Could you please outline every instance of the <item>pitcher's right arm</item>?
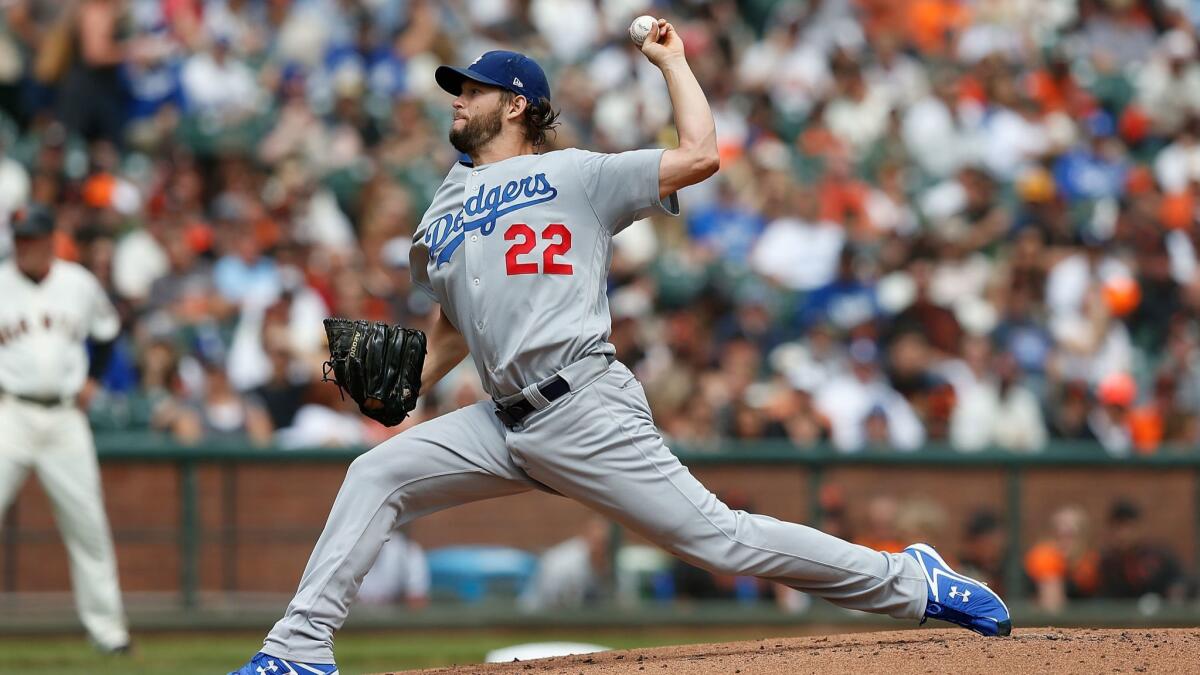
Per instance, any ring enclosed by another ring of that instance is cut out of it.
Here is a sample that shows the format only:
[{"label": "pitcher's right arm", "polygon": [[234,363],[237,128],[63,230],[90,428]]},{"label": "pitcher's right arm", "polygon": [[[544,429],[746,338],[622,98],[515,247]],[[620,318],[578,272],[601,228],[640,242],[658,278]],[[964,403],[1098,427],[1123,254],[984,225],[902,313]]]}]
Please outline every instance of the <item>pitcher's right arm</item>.
[{"label": "pitcher's right arm", "polygon": [[678,190],[707,179],[718,171],[720,163],[713,116],[705,94],[686,60],[682,41],[673,25],[660,18],[641,47],[642,52],[663,73],[672,104],[675,124],[679,138],[678,147],[666,150],[661,156],[659,197],[664,199]]}]

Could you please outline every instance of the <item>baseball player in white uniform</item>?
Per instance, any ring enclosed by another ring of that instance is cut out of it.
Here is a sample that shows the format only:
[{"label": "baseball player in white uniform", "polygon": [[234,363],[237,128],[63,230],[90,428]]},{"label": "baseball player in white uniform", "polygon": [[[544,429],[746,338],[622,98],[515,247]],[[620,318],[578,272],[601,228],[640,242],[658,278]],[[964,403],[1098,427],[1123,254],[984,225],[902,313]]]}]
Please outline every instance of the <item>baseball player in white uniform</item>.
[{"label": "baseball player in white uniform", "polygon": [[[95,386],[94,377],[101,371],[120,328],[118,316],[97,279],[82,266],[53,257],[54,214],[46,207],[32,204],[13,223],[14,257],[0,264],[0,455],[0,513],[4,513],[31,470],[37,476],[51,502],[69,556],[70,574],[80,618],[97,648],[106,652],[127,653],[129,640],[121,599],[112,540],[102,500],[98,463],[88,419],[76,403],[82,392]],[[96,357],[89,362],[85,341],[91,339]]]},{"label": "baseball player in white uniform", "polygon": [[342,625],[357,587],[396,524],[463,503],[541,488],[571,498],[636,531],[694,565],[725,574],[761,576],[847,607],[911,619],[942,618],[987,635],[1009,634],[1011,622],[1003,602],[983,584],[954,573],[929,546],[917,543],[899,555],[874,551],[797,524],[729,509],[691,475],[667,447],[655,426],[642,387],[628,368],[614,359],[605,287],[614,233],[655,211],[677,214],[676,190],[711,176],[718,166],[713,119],[704,95],[684,57],[682,41],[670,23],[659,20],[641,50],[664,73],[680,138],[677,149],[600,154],[573,149],[537,154],[552,121],[549,86],[539,65],[519,53],[488,51],[467,68],[439,67],[435,78],[454,98],[450,141],[472,161],[454,165],[414,234],[411,269],[414,281],[440,304],[440,314],[429,334],[422,391],[470,354],[490,399],[422,423],[381,444],[352,463],[290,606],[240,675],[274,672],[336,673],[332,635]]}]

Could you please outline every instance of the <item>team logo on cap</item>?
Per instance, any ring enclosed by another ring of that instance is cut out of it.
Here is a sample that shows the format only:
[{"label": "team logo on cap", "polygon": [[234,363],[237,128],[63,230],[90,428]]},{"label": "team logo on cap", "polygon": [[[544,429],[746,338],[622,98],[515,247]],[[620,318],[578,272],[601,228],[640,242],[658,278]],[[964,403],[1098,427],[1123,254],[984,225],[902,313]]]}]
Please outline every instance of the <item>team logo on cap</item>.
[{"label": "team logo on cap", "polygon": [[476,64],[482,59],[483,55],[482,54],[475,59],[475,60],[470,63],[468,67],[473,66]]}]

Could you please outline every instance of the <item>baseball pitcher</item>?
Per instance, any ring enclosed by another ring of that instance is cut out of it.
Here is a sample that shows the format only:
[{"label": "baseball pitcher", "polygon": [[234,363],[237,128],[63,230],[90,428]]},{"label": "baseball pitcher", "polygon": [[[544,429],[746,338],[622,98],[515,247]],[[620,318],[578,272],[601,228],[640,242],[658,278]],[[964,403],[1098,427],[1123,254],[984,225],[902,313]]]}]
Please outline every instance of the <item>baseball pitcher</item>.
[{"label": "baseball pitcher", "polygon": [[[32,204],[13,225],[15,256],[0,266],[0,515],[5,511],[31,470],[36,474],[50,500],[68,552],[71,578],[79,615],[93,642],[102,652],[126,652],[130,643],[121,602],[114,551],[102,498],[97,458],[87,418],[76,404],[77,397],[86,397],[106,364],[109,348],[119,332],[119,317],[96,278],[81,265],[53,258],[54,215],[47,207]],[[92,339],[94,356],[90,363],[84,340]]]},{"label": "baseball pitcher", "polygon": [[[450,142],[471,159],[451,168],[414,235],[411,264],[414,282],[441,305],[418,382],[402,387],[379,385],[376,391],[404,391],[398,395],[356,396],[365,412],[410,399],[470,355],[490,399],[420,424],[381,444],[352,463],[290,607],[266,638],[263,650],[235,673],[249,675],[274,666],[312,673],[336,673],[332,636],[346,618],[349,602],[387,537],[397,525],[458,504],[539,489],[572,498],[639,533],[692,564],[723,574],[760,576],[827,599],[839,606],[914,619],[943,618],[986,635],[1009,634],[1010,616],[1002,601],[982,584],[954,573],[931,547],[917,543],[901,554],[887,554],[849,543],[804,526],[729,509],[693,477],[663,443],[638,380],[614,355],[605,287],[614,233],[655,211],[678,214],[676,191],[711,176],[719,168],[713,118],[703,92],[685,60],[682,41],[672,25],[659,19],[642,45],[642,52],[664,74],[680,139],[678,148],[602,154],[573,149],[538,154],[555,119],[543,70],[524,54],[490,51],[465,68],[441,66],[435,74],[439,85],[453,96]],[[363,321],[348,339],[331,334],[332,364],[388,363],[410,343],[401,334],[373,335]],[[343,364],[338,379],[362,380]]]}]

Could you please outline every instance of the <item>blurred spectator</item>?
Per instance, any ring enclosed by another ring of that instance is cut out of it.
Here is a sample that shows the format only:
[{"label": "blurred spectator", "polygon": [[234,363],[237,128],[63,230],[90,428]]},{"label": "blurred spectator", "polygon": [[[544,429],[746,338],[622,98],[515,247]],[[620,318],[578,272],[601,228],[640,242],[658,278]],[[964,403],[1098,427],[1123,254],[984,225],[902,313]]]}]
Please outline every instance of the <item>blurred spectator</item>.
[{"label": "blurred spectator", "polygon": [[1037,606],[1046,611],[1059,613],[1070,599],[1096,597],[1101,587],[1100,556],[1091,540],[1086,513],[1080,506],[1069,505],[1058,508],[1050,518],[1048,535],[1026,553],[1024,560],[1025,573],[1032,582]]},{"label": "blurred spectator", "polygon": [[240,122],[258,110],[260,103],[260,93],[253,71],[232,52],[230,38],[224,35],[214,35],[209,39],[206,47],[191,56],[184,65],[181,75],[184,99],[189,112],[199,115],[211,124],[228,125]]},{"label": "blurred spectator", "polygon": [[815,403],[818,411],[830,420],[833,444],[843,452],[861,451],[871,440],[901,451],[917,450],[924,439],[924,428],[905,399],[883,379],[877,367],[878,349],[874,343],[861,338],[850,346],[851,373],[837,378],[824,386],[817,395]]},{"label": "blurred spectator", "polygon": [[828,431],[823,419],[814,406],[812,389],[810,384],[802,380],[792,380],[778,383],[764,406],[763,413],[773,432],[785,436],[795,446],[801,448],[811,447],[828,438]]},{"label": "blurred spectator", "polygon": [[1179,376],[1174,372],[1161,370],[1155,379],[1152,398],[1144,405],[1132,411],[1130,415],[1132,440],[1135,450],[1144,454],[1156,452],[1163,445],[1179,448],[1193,446],[1200,438],[1200,421],[1188,413],[1185,405],[1180,398]]},{"label": "blurred spectator", "polygon": [[878,311],[877,302],[872,285],[860,279],[855,267],[854,252],[844,248],[839,258],[835,279],[805,295],[798,313],[801,329],[820,322],[829,321],[836,328],[847,331],[874,319]]},{"label": "blurred spectator", "polygon": [[236,303],[249,299],[256,304],[278,295],[281,284],[277,262],[271,257],[264,255],[261,244],[246,232],[229,231],[228,253],[219,259],[213,269],[213,278],[216,289],[225,300]]},{"label": "blurred spectator", "polygon": [[958,348],[963,334],[961,326],[952,311],[935,301],[931,295],[934,270],[928,261],[915,260],[909,269],[914,288],[915,297],[908,306],[894,317],[892,324],[893,334],[904,334],[910,336],[919,336],[923,343],[943,354],[954,354]]},{"label": "blurred spectator", "polygon": [[21,163],[11,157],[5,143],[0,143],[0,259],[9,256],[12,247],[10,225],[13,215],[28,203],[30,198],[31,180],[29,173]]},{"label": "blurred spectator", "polygon": [[990,357],[986,340],[975,340],[976,349],[983,353],[975,356],[970,366],[974,380],[959,387],[958,397],[950,423],[950,440],[956,449],[971,451],[991,447],[1022,451],[1039,451],[1046,443],[1048,432],[1042,416],[1040,405],[1033,392],[1021,385],[1019,379],[1021,375],[1014,356],[1010,353],[1000,353]]},{"label": "blurred spectator", "polygon": [[936,358],[924,333],[914,330],[905,329],[893,336],[888,346],[886,374],[888,379],[909,404],[918,417],[925,423],[927,438],[940,440],[947,438],[949,421],[954,405],[954,391],[950,385],[933,366]]},{"label": "blurred spectator", "polygon": [[370,421],[359,413],[358,408],[351,399],[342,397],[338,388],[334,384],[315,381],[308,384],[303,398],[304,402],[294,414],[291,425],[278,430],[274,439],[284,449],[327,447],[360,447],[367,444],[368,436],[366,426]]},{"label": "blurred spectator", "polygon": [[357,601],[373,605],[385,605],[403,602],[408,610],[420,609],[428,605],[431,585],[430,569],[423,549],[419,544],[407,537],[401,529],[397,529],[383,546],[374,564],[363,579],[358,591]]},{"label": "blurred spectator", "polygon": [[101,428],[118,428],[159,431],[171,434],[175,440],[184,443],[196,443],[202,438],[202,432],[199,421],[186,404],[182,379],[179,374],[179,357],[176,349],[169,341],[157,338],[150,341],[137,356],[138,383],[136,387],[126,393],[103,396],[90,407],[89,416],[94,426]]},{"label": "blurred spectator", "polygon": [[896,515],[896,531],[901,541],[909,543],[916,542],[934,542],[935,547],[947,537],[948,517],[944,507],[932,498],[924,496],[911,496],[902,501]]},{"label": "blurred spectator", "polygon": [[1188,117],[1200,111],[1200,98],[1196,85],[1200,85],[1200,71],[1196,59],[1196,44],[1194,35],[1177,29],[1166,32],[1159,39],[1154,53],[1143,65],[1135,78],[1138,102],[1145,110],[1149,111],[1157,131],[1168,134],[1178,131]]},{"label": "blurred spectator", "polygon": [[119,36],[126,5],[122,0],[81,0],[62,4],[56,28],[41,47],[53,53],[58,64],[53,80],[62,78],[59,93],[59,115],[68,129],[89,139],[105,139],[120,142],[123,123],[121,104],[123,94],[120,78],[120,66],[130,55],[128,42],[123,42]]},{"label": "blurred spectator", "polygon": [[1132,377],[1125,373],[1113,373],[1101,381],[1097,389],[1097,397],[1101,405],[1094,409],[1088,416],[1088,426],[1091,433],[1109,453],[1115,456],[1126,456],[1131,452],[1134,432],[1131,408],[1136,398],[1136,384]]},{"label": "blurred spectator", "polygon": [[518,600],[519,606],[528,611],[552,609],[577,608],[601,599],[608,585],[611,566],[611,535],[609,521],[594,516],[586,524],[583,532],[548,549],[539,557],[537,569],[533,578]]},{"label": "blurred spectator", "polygon": [[753,249],[750,262],[756,272],[792,290],[812,290],[826,285],[833,281],[845,237],[843,229],[834,222],[820,220],[819,203],[812,189],[802,188],[795,190],[790,199],[789,208],[778,218],[769,223]]},{"label": "blurred spectator", "polygon": [[689,236],[715,258],[732,263],[743,263],[747,261],[755,242],[764,230],[765,224],[761,216],[744,204],[738,193],[728,179],[719,179],[717,200],[710,205],[696,209],[687,219]]},{"label": "blurred spectator", "polygon": [[902,132],[906,148],[912,156],[929,175],[937,177],[947,177],[953,174],[971,158],[966,142],[970,133],[965,109],[956,96],[954,76],[947,70],[932,72],[933,91],[910,106],[903,117]]},{"label": "blurred spectator", "polygon": [[128,233],[119,240],[115,249],[112,264],[113,287],[121,297],[136,301],[145,301],[148,297],[154,282],[168,274],[171,268],[167,239],[171,234],[164,218],[150,219],[145,228],[136,229]]},{"label": "blurred spectator", "polygon": [[292,425],[299,410],[303,404],[310,379],[309,372],[293,358],[289,345],[281,338],[274,338],[266,347],[267,355],[270,362],[271,372],[269,380],[253,390],[253,394],[261,403],[270,417],[273,429],[284,429]]},{"label": "blurred spectator", "polygon": [[1147,541],[1141,525],[1141,510],[1131,502],[1121,500],[1113,504],[1108,517],[1108,546],[1104,551],[1100,561],[1100,595],[1110,598],[1133,599],[1153,595],[1166,600],[1181,601],[1187,593],[1187,584],[1176,556],[1167,549]]},{"label": "blurred spectator", "polygon": [[867,504],[865,522],[852,541],[875,550],[897,553],[902,551],[910,542],[902,541],[899,534],[897,521],[901,502],[889,495],[879,495],[872,498]]},{"label": "blurred spectator", "polygon": [[190,406],[199,419],[203,440],[220,442],[245,438],[255,445],[265,446],[271,443],[273,430],[270,417],[265,409],[233,389],[223,364],[205,360],[203,390],[199,399]]},{"label": "blurred spectator", "polygon": [[822,531],[849,541],[857,541],[846,508],[844,491],[839,484],[832,482],[826,482],[821,485],[821,490],[818,496],[819,511],[817,515],[816,527]]},{"label": "blurred spectator", "polygon": [[1083,128],[1086,144],[1081,143],[1059,157],[1054,166],[1055,179],[1061,194],[1069,202],[1120,197],[1125,188],[1127,168],[1123,145],[1115,137],[1116,129],[1114,120],[1106,112],[1094,112],[1085,121]]},{"label": "blurred spectator", "polygon": [[861,154],[879,140],[884,134],[890,111],[890,100],[882,89],[868,84],[859,65],[850,59],[838,66],[834,74],[838,92],[824,111],[824,120],[834,135],[855,154]]},{"label": "blurred spectator", "polygon": [[1007,554],[1007,537],[1002,527],[1002,523],[997,514],[989,509],[981,509],[971,514],[964,529],[962,542],[961,553],[959,557],[962,573],[982,581],[1002,597],[1006,595],[1004,570]]}]

